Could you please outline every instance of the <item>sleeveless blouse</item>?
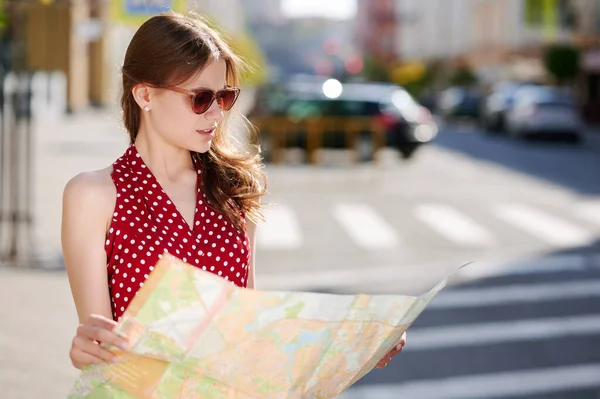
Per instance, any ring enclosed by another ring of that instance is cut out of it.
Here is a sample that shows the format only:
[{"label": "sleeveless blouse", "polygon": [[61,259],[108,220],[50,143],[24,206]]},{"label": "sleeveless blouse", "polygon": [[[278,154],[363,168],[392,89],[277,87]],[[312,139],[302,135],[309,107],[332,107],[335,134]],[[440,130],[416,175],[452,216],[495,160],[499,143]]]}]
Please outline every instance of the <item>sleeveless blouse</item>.
[{"label": "sleeveless blouse", "polygon": [[[193,224],[191,228],[143,161],[135,146],[131,145],[113,165],[112,179],[117,191],[115,208],[105,245],[107,259],[108,279],[114,320],[118,321],[130,302],[165,252],[177,257],[189,264],[215,274],[241,287],[246,287],[250,257],[250,243],[245,231],[241,231],[226,219],[225,215],[210,206],[203,190],[200,163],[192,157],[197,173],[197,198]],[[246,222],[244,216],[240,215],[244,228]]]}]

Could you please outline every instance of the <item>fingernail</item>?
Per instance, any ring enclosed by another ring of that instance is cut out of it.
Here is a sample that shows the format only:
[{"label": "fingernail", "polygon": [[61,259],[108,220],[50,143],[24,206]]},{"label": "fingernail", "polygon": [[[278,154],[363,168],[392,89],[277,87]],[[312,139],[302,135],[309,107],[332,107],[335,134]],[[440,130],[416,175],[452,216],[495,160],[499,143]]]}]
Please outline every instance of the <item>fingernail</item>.
[{"label": "fingernail", "polygon": [[122,343],[124,342],[120,343],[119,347],[124,350],[127,350],[128,348],[128,344],[126,343]]},{"label": "fingernail", "polygon": [[116,363],[120,360],[116,357],[112,358],[112,363]]}]

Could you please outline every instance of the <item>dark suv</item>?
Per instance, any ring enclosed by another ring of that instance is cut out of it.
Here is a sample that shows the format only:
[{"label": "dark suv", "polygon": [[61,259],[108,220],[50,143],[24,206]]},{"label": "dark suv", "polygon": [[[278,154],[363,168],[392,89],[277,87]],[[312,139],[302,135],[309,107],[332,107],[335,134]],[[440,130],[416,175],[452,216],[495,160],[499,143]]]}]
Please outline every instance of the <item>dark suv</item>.
[{"label": "dark suv", "polygon": [[[359,159],[363,161],[371,160],[373,151],[373,129],[377,127],[385,132],[383,145],[397,149],[404,159],[410,158],[419,146],[433,139],[437,133],[437,127],[433,120],[429,111],[416,102],[410,94],[400,87],[388,84],[364,83],[348,83],[341,86],[341,93],[327,96],[323,84],[316,82],[292,82],[282,86],[265,88],[257,94],[256,104],[249,116],[251,121],[270,117],[274,120],[285,121],[286,127],[284,145],[288,147],[307,148],[307,126],[303,121],[322,121],[324,131],[320,142],[323,148],[348,148],[348,130],[355,128],[358,137]],[[274,129],[282,128],[282,123],[276,122],[269,126],[260,125],[261,145],[266,153],[267,160]],[[358,123],[364,120],[368,123]]]}]

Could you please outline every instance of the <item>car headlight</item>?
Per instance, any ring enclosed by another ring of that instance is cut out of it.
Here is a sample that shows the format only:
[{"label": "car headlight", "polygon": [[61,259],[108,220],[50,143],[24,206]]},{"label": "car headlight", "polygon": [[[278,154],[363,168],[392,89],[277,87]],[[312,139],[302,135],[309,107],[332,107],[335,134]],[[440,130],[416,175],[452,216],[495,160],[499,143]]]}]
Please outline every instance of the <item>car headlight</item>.
[{"label": "car headlight", "polygon": [[417,141],[424,143],[431,141],[437,134],[437,126],[434,124],[420,124],[415,127],[414,132],[414,136]]}]

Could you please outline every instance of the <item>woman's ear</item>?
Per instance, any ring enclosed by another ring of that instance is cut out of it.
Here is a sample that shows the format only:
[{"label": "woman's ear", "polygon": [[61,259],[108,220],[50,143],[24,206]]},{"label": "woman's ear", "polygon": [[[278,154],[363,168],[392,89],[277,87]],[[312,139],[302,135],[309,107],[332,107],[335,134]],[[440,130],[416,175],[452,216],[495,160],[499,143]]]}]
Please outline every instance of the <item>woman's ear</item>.
[{"label": "woman's ear", "polygon": [[149,87],[143,84],[138,84],[133,87],[132,92],[134,98],[136,102],[140,108],[146,110],[150,110],[150,91]]}]

